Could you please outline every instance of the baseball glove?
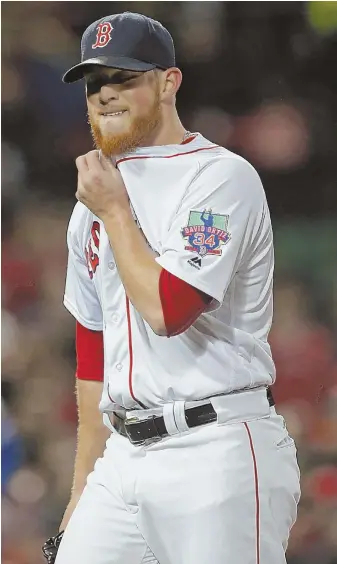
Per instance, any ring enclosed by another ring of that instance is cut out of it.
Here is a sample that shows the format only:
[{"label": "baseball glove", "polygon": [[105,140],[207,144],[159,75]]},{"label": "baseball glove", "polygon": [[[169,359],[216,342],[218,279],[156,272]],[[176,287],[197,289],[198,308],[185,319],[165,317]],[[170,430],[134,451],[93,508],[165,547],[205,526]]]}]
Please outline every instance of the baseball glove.
[{"label": "baseball glove", "polygon": [[42,549],[43,554],[48,564],[54,564],[57,555],[58,549],[62,539],[64,532],[65,531],[62,531],[55,536],[50,538],[43,544]]}]

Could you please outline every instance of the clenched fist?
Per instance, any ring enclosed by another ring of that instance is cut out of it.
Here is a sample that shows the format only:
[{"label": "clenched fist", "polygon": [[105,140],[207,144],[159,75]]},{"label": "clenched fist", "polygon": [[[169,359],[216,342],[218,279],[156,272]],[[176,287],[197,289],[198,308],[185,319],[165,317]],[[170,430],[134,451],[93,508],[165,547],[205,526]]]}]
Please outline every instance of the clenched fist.
[{"label": "clenched fist", "polygon": [[86,206],[95,215],[104,221],[104,218],[109,216],[117,208],[121,206],[129,206],[128,201],[128,195],[121,174],[117,168],[97,150],[93,150],[85,155],[81,156],[76,159],[76,164],[78,172],[78,182],[76,198]]}]

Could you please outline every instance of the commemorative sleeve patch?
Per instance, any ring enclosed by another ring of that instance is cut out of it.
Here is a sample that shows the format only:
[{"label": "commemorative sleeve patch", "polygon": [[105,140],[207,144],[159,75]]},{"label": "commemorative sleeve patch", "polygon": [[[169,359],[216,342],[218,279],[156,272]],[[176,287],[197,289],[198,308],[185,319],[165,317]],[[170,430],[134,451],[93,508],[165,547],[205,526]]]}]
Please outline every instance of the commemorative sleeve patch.
[{"label": "commemorative sleeve patch", "polygon": [[189,216],[188,225],[182,228],[181,234],[186,243],[185,250],[196,253],[201,257],[208,255],[213,255],[222,256],[222,246],[226,244],[230,239],[230,234],[227,230],[229,215],[213,214],[211,209],[205,210],[201,211],[203,212],[191,210]]}]

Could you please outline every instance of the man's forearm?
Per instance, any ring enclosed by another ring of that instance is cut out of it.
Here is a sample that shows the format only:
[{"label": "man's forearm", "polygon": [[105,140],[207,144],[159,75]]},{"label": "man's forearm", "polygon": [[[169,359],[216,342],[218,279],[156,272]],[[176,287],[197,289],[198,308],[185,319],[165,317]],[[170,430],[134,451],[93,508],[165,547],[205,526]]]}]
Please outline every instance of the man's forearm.
[{"label": "man's forearm", "polygon": [[98,381],[89,381],[76,379],[76,391],[78,411],[78,419],[77,446],[74,469],[73,491],[82,492],[85,485],[88,474],[93,470],[96,460],[102,456],[110,432],[104,424],[102,419],[102,415],[99,410],[99,404],[102,394],[103,383]]},{"label": "man's forearm", "polygon": [[102,417],[98,407],[102,392],[102,383],[97,381],[89,381],[77,379],[76,384],[76,390],[78,409],[78,422],[77,445],[75,459],[72,489],[70,499],[64,515],[60,525],[60,531],[63,531],[67,526],[69,520],[80,498],[86,484],[87,478],[94,468],[96,460],[102,456],[105,448],[105,444],[110,434],[108,428],[103,424]]},{"label": "man's forearm", "polygon": [[94,464],[98,458],[102,457],[105,447],[106,442],[110,434],[109,430],[104,425],[102,421],[101,424],[95,425],[91,427],[87,424],[78,425],[77,440],[77,449],[75,459],[72,492],[81,494],[85,486],[87,478],[94,468]]},{"label": "man's forearm", "polygon": [[109,431],[102,423],[101,426],[79,426],[77,440],[77,448],[75,460],[73,481],[70,499],[60,524],[59,528],[60,532],[65,530],[81,496],[87,481],[87,478],[94,468],[95,463],[98,458],[102,457],[107,439],[109,435]]},{"label": "man's forearm", "polygon": [[120,207],[102,219],[113,251],[119,274],[127,295],[136,309],[157,334],[165,335],[165,326],[159,291],[159,280],[162,268],[155,260],[155,256],[147,244],[135,222],[130,209],[125,207]]}]

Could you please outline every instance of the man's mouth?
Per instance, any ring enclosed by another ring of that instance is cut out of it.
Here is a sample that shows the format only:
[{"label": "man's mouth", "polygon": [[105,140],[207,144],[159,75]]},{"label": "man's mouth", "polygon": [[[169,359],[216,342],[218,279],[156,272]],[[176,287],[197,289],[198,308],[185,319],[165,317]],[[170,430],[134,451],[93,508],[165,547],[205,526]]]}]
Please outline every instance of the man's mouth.
[{"label": "man's mouth", "polygon": [[127,111],[125,110],[120,110],[122,111],[114,112],[109,112],[103,113],[100,115],[107,116],[117,116],[121,115]]}]

